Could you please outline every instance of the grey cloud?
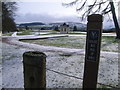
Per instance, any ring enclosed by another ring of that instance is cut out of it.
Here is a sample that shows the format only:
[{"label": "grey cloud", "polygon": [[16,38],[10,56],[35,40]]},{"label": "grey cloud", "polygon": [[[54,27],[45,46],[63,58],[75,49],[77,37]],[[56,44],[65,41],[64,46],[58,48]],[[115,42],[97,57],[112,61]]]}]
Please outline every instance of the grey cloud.
[{"label": "grey cloud", "polygon": [[52,22],[65,21],[69,21],[80,22],[80,19],[78,17],[74,16],[70,16],[56,17],[55,15],[55,17],[51,15],[45,14],[47,13],[41,14],[34,14],[28,13],[24,15],[22,14],[18,14],[20,15],[16,17],[15,20],[17,22],[34,22],[35,21],[48,23],[46,22]]}]

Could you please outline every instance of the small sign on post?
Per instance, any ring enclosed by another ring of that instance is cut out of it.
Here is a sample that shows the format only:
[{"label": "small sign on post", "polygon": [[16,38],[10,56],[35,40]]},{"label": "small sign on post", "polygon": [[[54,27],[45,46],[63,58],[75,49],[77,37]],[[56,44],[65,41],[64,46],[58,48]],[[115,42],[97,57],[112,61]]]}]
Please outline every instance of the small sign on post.
[{"label": "small sign on post", "polygon": [[99,65],[100,51],[101,42],[102,30],[102,25],[103,19],[102,15],[97,14],[93,14],[89,16],[88,17],[87,32],[86,44],[86,48],[85,61],[84,69],[83,84],[83,89],[88,88],[93,88],[95,89],[97,85],[98,69]]}]

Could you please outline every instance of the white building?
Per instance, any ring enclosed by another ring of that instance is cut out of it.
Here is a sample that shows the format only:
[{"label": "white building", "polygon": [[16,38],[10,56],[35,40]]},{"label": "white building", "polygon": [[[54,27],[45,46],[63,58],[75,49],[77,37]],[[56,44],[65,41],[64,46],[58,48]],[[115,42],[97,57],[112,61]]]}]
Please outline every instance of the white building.
[{"label": "white building", "polygon": [[59,28],[61,34],[62,33],[66,33],[70,32],[70,29],[69,24],[68,26],[65,22],[62,26],[61,24]]}]

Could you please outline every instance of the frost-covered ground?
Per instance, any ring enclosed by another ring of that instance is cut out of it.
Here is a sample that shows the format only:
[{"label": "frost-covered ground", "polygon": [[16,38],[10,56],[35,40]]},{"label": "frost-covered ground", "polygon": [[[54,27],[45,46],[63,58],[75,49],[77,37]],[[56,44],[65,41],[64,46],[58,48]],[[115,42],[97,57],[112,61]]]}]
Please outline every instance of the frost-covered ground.
[{"label": "frost-covered ground", "polygon": [[[47,83],[47,87],[52,88],[58,87],[65,88],[81,88],[82,86],[82,82],[81,78],[83,78],[84,64],[84,58],[85,58],[83,54],[65,54],[61,52],[44,52],[47,56],[47,61],[46,65],[47,69],[51,69],[49,70],[47,70],[47,79],[46,77]],[[34,49],[29,49],[3,43],[2,46],[2,84],[4,88],[23,88],[23,73],[22,60],[22,56],[25,51],[30,51]],[[98,82],[104,84],[114,86],[116,87],[118,84],[118,56],[119,55],[110,53],[112,54],[103,53],[105,54],[101,54],[100,63],[99,73],[98,78]],[[59,73],[58,72],[64,73],[64,75]],[[56,71],[57,71],[57,73],[53,72]],[[51,70],[53,70],[55,71],[51,71]]]},{"label": "frost-covered ground", "polygon": [[[23,76],[22,56],[25,51],[38,50],[43,50],[44,52],[47,56],[46,68],[47,68],[46,72],[47,88],[59,88],[57,87],[64,88],[81,88],[82,86],[82,81],[84,69],[84,56],[83,49],[81,52],[77,53],[67,53],[70,52],[74,52],[72,48],[71,51],[68,49],[58,50],[62,52],[56,52],[55,49],[57,49],[58,48],[54,48],[54,50],[47,50],[42,49],[42,46],[38,47],[40,49],[38,49],[33,45],[32,44],[25,44],[17,46],[11,45],[4,43],[2,45],[2,67],[0,70],[0,74],[2,77],[2,81],[0,80],[2,84],[2,87],[7,88],[22,88],[24,87]],[[102,52],[101,55],[99,68],[98,83],[99,83],[116,87],[118,86],[118,54],[113,52]],[[32,49],[24,48],[18,46],[24,46],[22,45],[26,45],[27,48],[30,45],[31,45]],[[21,43],[14,41],[17,43],[21,44]],[[103,44],[106,45],[108,44]],[[50,47],[46,48],[47,49]],[[63,51],[66,50],[68,51]],[[16,36],[15,34],[14,36]],[[53,48],[52,46],[51,48]],[[2,73],[1,71],[2,69]],[[50,52],[51,51],[53,52]]]},{"label": "frost-covered ground", "polygon": [[2,87],[2,43],[0,41],[0,90]]},{"label": "frost-covered ground", "polygon": [[[25,51],[29,51],[31,49],[26,49],[11,45],[10,45],[3,43],[3,48],[2,46],[3,59],[2,57],[3,62],[2,67],[3,67],[2,76],[2,83],[4,88],[23,88],[23,76],[22,59],[22,55]],[[47,70],[47,87],[71,87],[72,89],[72,85],[74,87],[80,87],[81,80],[80,80],[66,76],[52,72]],[[59,61],[57,64],[57,61],[62,60],[65,58],[54,52],[53,53],[51,52],[45,52],[45,53],[47,56],[47,68],[54,70],[54,69],[60,65]],[[52,61],[55,60],[56,60],[56,62]],[[75,83],[77,82],[78,84]],[[55,65],[52,65],[53,64]],[[64,66],[63,67],[64,69]]]}]

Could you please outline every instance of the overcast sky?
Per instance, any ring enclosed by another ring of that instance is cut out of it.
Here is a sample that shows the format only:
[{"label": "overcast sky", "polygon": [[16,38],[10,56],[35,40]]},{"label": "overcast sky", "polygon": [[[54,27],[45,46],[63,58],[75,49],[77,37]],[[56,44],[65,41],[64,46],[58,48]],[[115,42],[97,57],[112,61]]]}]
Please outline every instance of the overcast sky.
[{"label": "overcast sky", "polygon": [[[18,6],[18,11],[16,12],[17,14],[16,19],[15,17],[15,22],[19,23],[28,22],[42,22],[46,23],[53,22],[59,22],[63,21],[61,22],[67,21],[71,22],[72,21],[77,22],[81,22],[80,18],[81,14],[76,12],[76,8],[75,6],[66,8],[67,7],[62,6],[62,2],[63,3],[69,2],[74,0],[19,0],[19,2],[17,2]],[[109,22],[105,21],[104,22],[104,26],[109,27],[113,27],[113,24],[110,20]]]},{"label": "overcast sky", "polygon": [[38,0],[40,1],[35,0],[34,2],[30,0],[28,3],[27,0],[23,1],[25,2],[18,2],[18,7],[17,16],[15,21],[18,22],[26,22],[37,21],[48,22],[61,21],[65,20],[66,21],[73,21],[73,20],[78,22],[79,20],[78,14],[77,13],[75,7],[71,7],[67,8],[62,6],[62,2],[66,2],[62,0]]}]

